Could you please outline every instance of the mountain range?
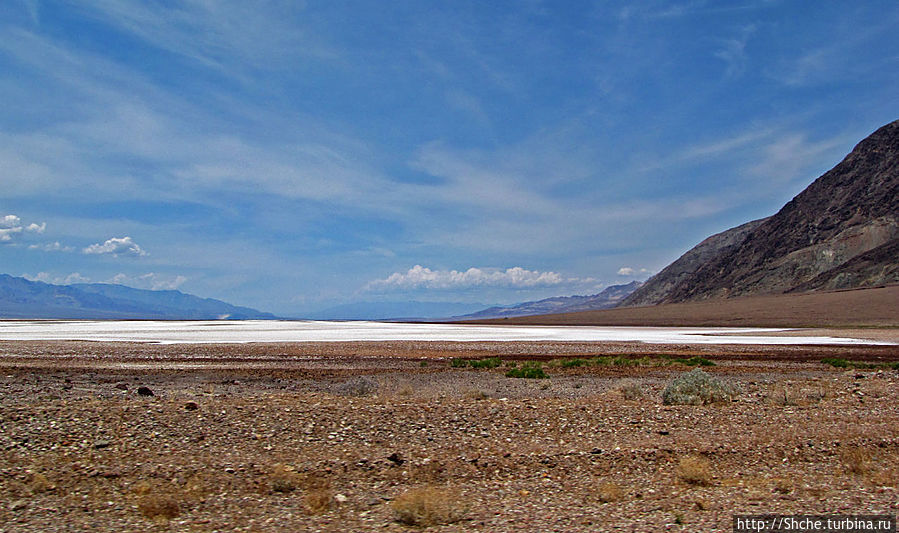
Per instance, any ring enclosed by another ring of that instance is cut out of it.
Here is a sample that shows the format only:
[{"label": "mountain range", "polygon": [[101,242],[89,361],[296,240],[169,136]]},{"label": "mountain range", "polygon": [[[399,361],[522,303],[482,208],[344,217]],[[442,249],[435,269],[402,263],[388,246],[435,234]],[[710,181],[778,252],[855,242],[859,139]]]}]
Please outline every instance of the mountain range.
[{"label": "mountain range", "polygon": [[767,218],[750,222],[712,236],[693,248],[649,280],[619,304],[624,307],[723,299],[738,297],[873,287],[899,283],[899,120],[882,127],[860,142],[840,163],[817,179],[775,214]]},{"label": "mountain range", "polygon": [[615,307],[627,296],[640,287],[643,283],[635,281],[625,285],[614,285],[607,288],[598,294],[583,296],[553,297],[537,301],[527,302],[511,306],[499,306],[453,318],[461,320],[470,320],[517,317],[523,316],[566,313],[582,311],[606,309]]},{"label": "mountain range", "polygon": [[219,300],[203,298],[173,290],[156,291],[144,290],[113,284],[88,284],[56,285],[0,274],[0,318],[106,319],[275,319],[274,315],[246,307],[235,306]]}]

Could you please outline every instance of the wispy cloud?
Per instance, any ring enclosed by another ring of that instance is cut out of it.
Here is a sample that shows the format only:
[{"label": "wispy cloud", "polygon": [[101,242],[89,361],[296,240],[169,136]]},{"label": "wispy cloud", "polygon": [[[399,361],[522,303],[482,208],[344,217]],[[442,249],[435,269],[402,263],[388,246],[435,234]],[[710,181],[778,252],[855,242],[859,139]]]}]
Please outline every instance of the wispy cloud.
[{"label": "wispy cloud", "polygon": [[75,248],[70,246],[63,245],[58,241],[53,241],[55,242],[40,244],[35,244],[29,245],[28,249],[34,250],[38,250],[50,252],[71,252],[75,250]]},{"label": "wispy cloud", "polygon": [[212,3],[202,0],[189,0],[172,5],[150,4],[137,0],[94,0],[81,4],[84,12],[123,31],[136,36],[153,46],[224,70],[224,64],[233,65],[235,60],[256,70],[274,66],[285,66],[297,57],[331,57],[335,53],[323,44],[322,40],[311,36],[313,25],[300,26],[303,3],[274,0],[251,4],[239,3]]},{"label": "wispy cloud", "polygon": [[745,71],[747,62],[746,47],[751,36],[756,30],[756,25],[748,25],[741,29],[738,36],[722,41],[719,49],[713,55],[725,62],[726,68],[725,75],[728,77],[735,77],[740,75]]},{"label": "wispy cloud", "polygon": [[115,257],[123,256],[134,257],[141,257],[149,254],[144,250],[128,236],[120,238],[110,238],[101,244],[97,243],[91,245],[83,249],[82,253],[90,255],[111,255]]},{"label": "wispy cloud", "polygon": [[153,272],[137,275],[129,275],[124,273],[120,273],[107,280],[106,283],[118,284],[136,288],[155,290],[173,290],[177,289],[187,282],[188,278],[182,275],[165,275]]}]

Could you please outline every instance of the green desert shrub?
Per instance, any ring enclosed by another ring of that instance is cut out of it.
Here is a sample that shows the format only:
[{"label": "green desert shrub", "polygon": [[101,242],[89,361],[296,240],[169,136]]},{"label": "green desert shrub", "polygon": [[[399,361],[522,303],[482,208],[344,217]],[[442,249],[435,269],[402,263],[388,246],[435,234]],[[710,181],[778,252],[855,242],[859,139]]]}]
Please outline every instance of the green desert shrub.
[{"label": "green desert shrub", "polygon": [[501,359],[497,357],[492,357],[479,360],[471,361],[469,362],[469,366],[473,368],[486,368],[490,369],[499,367],[502,363]]},{"label": "green desert shrub", "polygon": [[454,368],[463,368],[468,366],[469,362],[468,360],[459,358],[453,358],[451,361],[451,367]]},{"label": "green desert shrub", "polygon": [[509,369],[504,376],[508,377],[533,379],[544,379],[549,377],[544,371],[541,364],[538,362],[526,362],[521,367]]},{"label": "green desert shrub", "polygon": [[737,393],[736,387],[717,378],[695,367],[692,371],[683,373],[673,379],[662,393],[663,402],[668,405],[703,405],[728,401]]}]

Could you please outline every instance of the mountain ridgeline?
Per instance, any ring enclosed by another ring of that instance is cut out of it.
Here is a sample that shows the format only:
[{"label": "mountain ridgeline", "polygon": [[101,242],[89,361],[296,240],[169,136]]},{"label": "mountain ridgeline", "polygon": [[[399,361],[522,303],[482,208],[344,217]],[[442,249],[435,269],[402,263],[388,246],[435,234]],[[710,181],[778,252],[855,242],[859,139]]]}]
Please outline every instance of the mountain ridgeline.
[{"label": "mountain ridgeline", "polygon": [[653,305],[748,296],[873,287],[899,283],[899,120],[882,127],[861,142],[839,164],[816,180],[774,215],[736,227],[708,238],[653,277],[620,303],[621,307]]},{"label": "mountain ridgeline", "polygon": [[554,297],[536,301],[528,302],[506,307],[493,307],[474,313],[453,318],[460,320],[471,320],[518,317],[536,315],[555,314],[612,308],[619,304],[625,297],[641,286],[641,282],[635,281],[628,284],[611,286],[597,294],[585,296]]},{"label": "mountain ridgeline", "polygon": [[0,318],[93,319],[158,319],[171,320],[246,319],[275,319],[274,315],[250,308],[235,306],[219,300],[199,297],[173,290],[150,291],[111,284],[88,284],[56,285],[0,274]]}]

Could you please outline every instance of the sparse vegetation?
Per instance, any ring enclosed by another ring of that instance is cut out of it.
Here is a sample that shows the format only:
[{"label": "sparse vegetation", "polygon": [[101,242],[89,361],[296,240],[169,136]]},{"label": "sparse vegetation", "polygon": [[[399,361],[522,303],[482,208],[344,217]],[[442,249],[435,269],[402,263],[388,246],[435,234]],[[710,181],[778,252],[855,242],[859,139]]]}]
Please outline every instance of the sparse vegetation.
[{"label": "sparse vegetation", "polygon": [[616,389],[622,396],[626,400],[630,401],[642,398],[644,395],[643,388],[638,381],[631,379],[623,379],[618,382]]},{"label": "sparse vegetation", "polygon": [[710,465],[707,459],[699,456],[688,456],[681,458],[675,472],[678,478],[689,485],[706,486],[711,484],[712,475]]},{"label": "sparse vegetation", "polygon": [[887,369],[899,370],[899,362],[885,363],[872,363],[857,361],[851,361],[841,358],[825,358],[820,361],[835,368],[850,369],[864,369],[868,370]]},{"label": "sparse vegetation", "polygon": [[502,360],[498,357],[491,357],[478,360],[475,360],[456,358],[451,359],[451,368],[463,368],[467,367],[474,368],[482,368],[491,369],[496,368],[502,365]]},{"label": "sparse vegetation", "polygon": [[543,370],[541,363],[537,362],[526,362],[520,367],[513,368],[507,371],[505,377],[532,379],[545,379],[549,377]]},{"label": "sparse vegetation", "polygon": [[485,368],[490,369],[499,367],[502,363],[501,359],[497,357],[492,357],[479,360],[473,360],[468,363],[471,368]]},{"label": "sparse vegetation", "polygon": [[294,491],[301,485],[302,477],[291,467],[280,464],[273,466],[272,472],[269,475],[269,485],[272,492],[283,493],[289,493]]},{"label": "sparse vegetation", "polygon": [[454,523],[462,519],[467,511],[461,502],[457,494],[449,490],[427,486],[408,490],[393,501],[391,506],[396,516],[397,521],[410,526],[423,527]]},{"label": "sparse vegetation", "polygon": [[737,392],[736,387],[721,380],[697,368],[691,371],[683,373],[672,380],[662,393],[663,402],[667,405],[704,405],[729,401]]},{"label": "sparse vegetation", "polygon": [[180,515],[184,506],[183,499],[180,494],[167,491],[162,486],[155,486],[145,481],[142,481],[135,484],[132,491],[136,497],[138,509],[143,516],[156,522],[166,522]]},{"label": "sparse vegetation", "polygon": [[618,501],[623,498],[624,492],[619,485],[613,482],[604,482],[598,487],[597,496],[600,501],[604,503],[608,503]]},{"label": "sparse vegetation", "polygon": [[376,393],[379,388],[379,383],[373,378],[365,376],[361,376],[346,381],[336,387],[337,393],[344,396],[354,396],[358,397],[370,395]]},{"label": "sparse vegetation", "polygon": [[846,472],[858,476],[869,473],[871,469],[871,456],[869,452],[862,447],[854,446],[841,451],[840,458]]},{"label": "sparse vegetation", "polygon": [[655,367],[679,365],[694,366],[715,366],[714,362],[705,358],[695,356],[688,358],[683,358],[666,355],[662,355],[654,357],[647,356],[635,357],[623,355],[616,356],[599,356],[588,359],[579,358],[561,359],[556,363],[563,368],[575,368],[585,366],[606,366],[629,367]]}]

